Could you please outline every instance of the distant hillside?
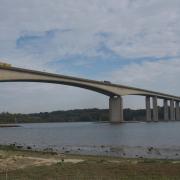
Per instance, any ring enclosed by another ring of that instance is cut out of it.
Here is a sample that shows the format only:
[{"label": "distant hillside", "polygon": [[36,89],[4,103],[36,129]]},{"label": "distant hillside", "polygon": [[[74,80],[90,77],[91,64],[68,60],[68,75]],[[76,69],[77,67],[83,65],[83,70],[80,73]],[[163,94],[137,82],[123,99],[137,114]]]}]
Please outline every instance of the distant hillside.
[{"label": "distant hillside", "polygon": [[[109,110],[105,109],[99,109],[93,108],[95,109],[80,109],[63,111],[43,112],[38,113],[26,114],[20,114],[2,113],[0,115],[0,123],[32,123],[51,122],[91,122],[104,121],[108,121],[109,119]],[[127,121],[144,121],[145,119],[145,109],[134,110],[130,109],[124,109],[124,119]],[[159,118],[162,119],[163,117],[163,108],[159,108]]]}]

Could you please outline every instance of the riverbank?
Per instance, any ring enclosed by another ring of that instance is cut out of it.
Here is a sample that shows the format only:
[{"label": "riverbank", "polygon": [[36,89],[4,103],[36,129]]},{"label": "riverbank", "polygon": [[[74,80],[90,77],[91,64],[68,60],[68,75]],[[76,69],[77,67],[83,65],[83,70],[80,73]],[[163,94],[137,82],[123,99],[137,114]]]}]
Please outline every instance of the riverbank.
[{"label": "riverbank", "polygon": [[159,160],[151,159],[151,160],[139,158],[132,159],[124,158],[101,156],[89,156],[81,155],[61,154],[54,152],[40,152],[29,150],[18,150],[14,147],[10,146],[0,146],[0,179],[19,179],[17,180],[25,179],[29,180],[33,179],[64,179],[72,180],[91,179],[96,180],[103,179],[107,180],[112,179],[112,180],[123,179],[129,180],[130,179],[146,180],[151,179],[155,180],[180,179],[180,160]]},{"label": "riverbank", "polygon": [[4,145],[0,145],[0,149],[2,147],[7,147],[18,150],[30,150],[35,151],[52,152],[60,154],[68,154],[81,155],[106,156],[111,157],[126,158],[130,158],[151,159],[160,159],[169,160],[173,159],[176,160],[180,160],[180,147],[173,147],[173,146],[168,148],[166,147],[161,147],[149,146],[145,147],[141,146],[122,146],[124,145],[118,146],[96,145],[86,146],[88,145],[81,146],[73,145],[75,146],[70,145],[58,146],[53,145],[52,147],[51,145],[47,146],[41,147],[37,145],[31,145],[21,144],[14,142],[15,143]]}]

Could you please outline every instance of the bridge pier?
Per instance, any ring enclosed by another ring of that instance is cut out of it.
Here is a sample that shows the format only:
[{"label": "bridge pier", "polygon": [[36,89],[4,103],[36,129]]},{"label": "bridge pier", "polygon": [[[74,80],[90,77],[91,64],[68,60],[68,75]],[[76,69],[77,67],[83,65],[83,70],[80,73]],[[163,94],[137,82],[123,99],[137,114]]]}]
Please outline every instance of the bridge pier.
[{"label": "bridge pier", "polygon": [[169,114],[168,101],[167,99],[164,99],[164,120],[167,121],[169,120]]},{"label": "bridge pier", "polygon": [[172,98],[170,101],[170,120],[175,120],[175,116],[174,107],[174,100]]},{"label": "bridge pier", "polygon": [[157,100],[157,96],[154,96],[153,99],[153,121],[158,121],[158,111]]},{"label": "bridge pier", "polygon": [[112,96],[114,97],[110,97],[109,100],[109,108],[110,122],[117,123],[123,122],[123,100],[121,96]]},{"label": "bridge pier", "polygon": [[179,101],[176,101],[176,120],[180,120],[180,110]]},{"label": "bridge pier", "polygon": [[150,100],[150,96],[146,96],[146,121],[151,121],[151,111]]}]

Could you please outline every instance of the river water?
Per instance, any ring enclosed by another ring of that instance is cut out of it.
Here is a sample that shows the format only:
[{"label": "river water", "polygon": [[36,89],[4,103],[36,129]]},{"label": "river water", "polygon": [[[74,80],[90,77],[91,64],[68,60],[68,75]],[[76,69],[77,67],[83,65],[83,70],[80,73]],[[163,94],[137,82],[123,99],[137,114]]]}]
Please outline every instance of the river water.
[{"label": "river water", "polygon": [[175,159],[180,159],[180,122],[154,122],[148,123],[144,122],[116,124],[106,123],[79,122],[77,123],[45,123],[25,124],[21,124],[20,127],[0,128],[0,144],[12,144],[21,145],[25,148],[29,145],[32,149],[45,150],[50,150],[69,153],[78,154],[106,155],[124,157],[138,157]]}]

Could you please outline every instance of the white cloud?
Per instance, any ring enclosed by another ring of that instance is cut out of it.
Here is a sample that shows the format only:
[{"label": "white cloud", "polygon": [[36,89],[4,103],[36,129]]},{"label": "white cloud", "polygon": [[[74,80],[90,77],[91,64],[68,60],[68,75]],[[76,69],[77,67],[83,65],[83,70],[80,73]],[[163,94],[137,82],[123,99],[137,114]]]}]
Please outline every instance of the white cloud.
[{"label": "white cloud", "polygon": [[[169,56],[175,56],[180,55],[179,45],[180,41],[179,31],[180,27],[180,2],[176,0],[153,0],[149,1],[135,0],[121,0],[123,1],[114,0],[110,1],[106,0],[93,0],[89,1],[79,0],[75,1],[55,0],[50,1],[44,0],[32,0],[27,2],[20,0],[9,1],[5,0],[1,0],[0,3],[0,39],[2,43],[0,47],[3,51],[6,51],[4,47],[14,55],[15,54],[21,56],[22,52],[16,51],[15,46],[15,41],[25,32],[33,32],[39,33],[55,29],[73,29],[65,34],[58,33],[52,44],[48,45],[49,50],[43,53],[45,58],[41,61],[42,64],[53,59],[55,57],[62,57],[67,54],[82,53],[86,55],[94,55],[97,46],[100,40],[95,34],[99,32],[107,32],[111,34],[106,40],[107,47],[119,55],[125,57],[135,57],[154,56],[158,57]],[[20,61],[17,59],[15,60],[21,65]],[[36,57],[34,54],[30,54]],[[8,60],[13,62],[13,60]]]},{"label": "white cloud", "polygon": [[[172,94],[178,96],[180,95],[180,85],[179,81],[180,69],[180,59],[176,59],[169,61],[165,61],[161,60],[154,62],[145,62],[140,64],[136,64],[134,63],[130,65],[125,66],[125,67],[114,72],[109,76],[112,81],[118,83],[141,88]],[[128,96],[126,105],[130,107],[136,108],[137,107],[144,107],[144,98],[140,98],[138,97],[134,99],[130,99],[132,98]]]},{"label": "white cloud", "polygon": [[154,62],[146,62],[139,64],[131,63],[133,64],[128,65],[121,69],[114,72],[113,71],[112,77],[113,81],[133,86],[137,86],[143,88],[159,91],[163,91],[166,93],[173,93],[177,95],[179,94],[180,86],[178,76],[179,78],[180,70],[180,61],[179,59],[175,59],[170,61],[165,61],[161,60]]},{"label": "white cloud", "polygon": [[[48,64],[68,56],[81,55],[86,58],[100,56],[104,57],[106,54],[97,50],[103,42],[109,51],[120,57],[118,61],[126,61],[126,59],[136,59],[136,61],[141,58],[147,57],[152,59],[163,59],[159,62],[147,62],[129,65],[113,73],[112,77],[115,81],[127,84],[170,93],[179,94],[178,76],[179,72],[179,59],[169,60],[165,61],[166,57],[174,58],[180,56],[180,0],[151,0],[147,1],[141,0],[75,0],[33,0],[29,1],[19,0],[0,0],[0,59],[5,59],[7,62],[17,66],[54,72],[59,70],[61,66],[51,67]],[[43,110],[44,106],[40,104],[36,106],[35,101],[38,96],[40,101],[45,98],[38,92],[46,93],[51,91],[55,92],[51,98],[45,97],[46,102],[55,102],[52,108],[48,105],[49,109],[57,109],[59,105],[55,95],[59,95],[55,85],[51,90],[52,85],[1,85],[1,97],[4,101],[0,101],[1,109],[5,106],[11,110],[27,112],[28,108],[24,109],[22,108],[27,96],[31,97],[30,100],[31,111],[37,110]],[[94,104],[99,107],[104,107],[104,99],[98,99],[99,95],[93,95],[84,91],[72,89],[71,94],[74,99],[70,98],[62,104],[68,103],[61,108],[70,108],[78,102],[82,105],[77,107],[88,107],[93,104],[91,100],[93,96],[95,100]],[[14,99],[12,99],[14,90],[17,94],[17,99],[21,96],[21,100],[17,106],[13,105]],[[25,37],[23,46],[17,47],[17,41]],[[71,89],[71,86],[60,90],[65,98],[67,89]],[[47,42],[48,37],[46,33],[55,31],[53,36]],[[62,70],[62,73],[77,74],[67,69]],[[27,38],[37,37],[36,41],[28,41]],[[20,96],[18,87],[24,90]],[[36,93],[33,87],[38,88]],[[104,72],[105,75],[110,74],[109,72]],[[109,62],[111,65],[111,59],[109,56]],[[85,64],[86,59],[81,65]],[[69,29],[69,31],[61,31]],[[17,86],[17,90],[13,88]],[[27,88],[30,93],[28,95]],[[7,95],[9,99],[6,99]]]}]

